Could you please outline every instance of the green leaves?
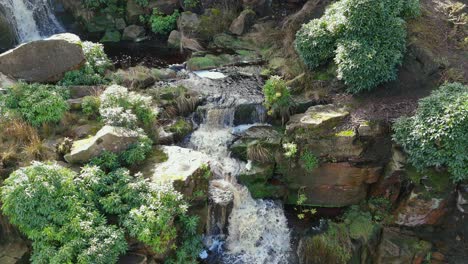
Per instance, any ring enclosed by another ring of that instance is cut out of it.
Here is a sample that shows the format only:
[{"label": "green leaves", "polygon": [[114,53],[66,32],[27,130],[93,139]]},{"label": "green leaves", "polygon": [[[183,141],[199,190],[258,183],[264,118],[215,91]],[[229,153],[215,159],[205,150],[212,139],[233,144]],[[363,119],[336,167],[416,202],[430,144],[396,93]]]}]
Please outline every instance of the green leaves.
[{"label": "green leaves", "polygon": [[149,20],[151,27],[152,31],[155,33],[163,35],[168,35],[171,31],[175,29],[177,24],[177,20],[180,15],[179,11],[175,10],[171,15],[165,15],[155,8]]},{"label": "green leaves", "polygon": [[269,115],[274,115],[279,114],[282,118],[284,123],[285,119],[289,117],[290,111],[290,107],[293,103],[290,92],[287,86],[285,81],[278,76],[273,76],[264,84],[263,91],[265,98],[264,104],[268,111]]},{"label": "green leaves", "polygon": [[11,87],[7,88],[9,92],[5,95],[0,95],[0,106],[3,102],[8,112],[19,115],[27,122],[36,127],[46,123],[52,123],[60,121],[64,113],[70,108],[65,100],[67,94],[64,89],[56,86],[36,84],[28,84],[21,82]]},{"label": "green leaves", "polygon": [[343,80],[348,86],[348,92],[356,93],[372,89],[379,84],[395,79],[397,72],[396,68],[402,61],[406,43],[405,23],[400,17],[408,18],[417,16],[419,12],[419,0],[342,0],[330,5],[322,18],[313,20],[304,26],[296,33],[295,47],[299,55],[308,67],[312,69],[328,61],[332,57],[338,66],[337,71],[338,78]]},{"label": "green leaves", "polygon": [[437,90],[433,91],[431,95],[420,100],[418,108],[415,115],[411,117],[403,117],[397,120],[393,127],[394,131],[393,139],[404,148],[408,155],[409,161],[417,168],[421,170],[427,167],[434,167],[447,166],[449,171],[452,175],[452,179],[456,182],[468,179],[468,155],[466,150],[468,149],[468,118],[468,86],[458,83],[449,83],[442,86]]}]

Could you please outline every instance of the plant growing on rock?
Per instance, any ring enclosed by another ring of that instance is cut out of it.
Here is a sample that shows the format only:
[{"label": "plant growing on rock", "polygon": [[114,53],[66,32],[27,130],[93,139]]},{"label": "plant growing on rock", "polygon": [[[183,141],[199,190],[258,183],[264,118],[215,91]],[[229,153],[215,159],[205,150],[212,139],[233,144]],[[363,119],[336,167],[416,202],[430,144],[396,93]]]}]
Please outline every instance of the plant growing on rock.
[{"label": "plant growing on rock", "polygon": [[264,104],[268,111],[269,115],[274,115],[278,114],[281,116],[283,125],[285,123],[286,119],[288,119],[290,115],[290,108],[292,105],[292,101],[290,92],[285,81],[281,77],[277,76],[273,76],[264,84],[263,91],[265,98]]},{"label": "plant growing on rock", "polygon": [[312,153],[309,151],[307,150],[303,152],[301,156],[301,159],[304,165],[304,167],[307,171],[311,172],[313,170],[318,167],[319,162],[318,158]]},{"label": "plant growing on rock", "polygon": [[95,118],[99,116],[100,100],[100,98],[96,96],[85,96],[82,101],[82,103],[81,105],[83,113],[87,116],[91,118]]},{"label": "plant growing on rock", "polygon": [[393,139],[400,144],[408,155],[408,159],[410,163],[420,170],[429,167],[439,167],[446,166],[451,174],[452,178],[455,182],[462,181],[468,179],[468,156],[466,152],[468,148],[468,139],[466,135],[468,134],[468,86],[458,83],[451,83],[443,85],[429,96],[420,100],[418,108],[414,116],[410,117],[403,117],[397,120],[393,127],[394,131]]},{"label": "plant growing on rock", "polygon": [[21,82],[8,88],[7,89],[7,95],[0,95],[0,105],[4,105],[6,113],[19,116],[24,120],[32,125],[37,127],[47,123],[55,123],[61,120],[64,114],[69,108],[69,106],[65,100],[67,96],[66,90],[56,86],[36,84],[28,84]]},{"label": "plant growing on rock", "polygon": [[295,47],[299,55],[309,68],[314,68],[333,58],[338,67],[337,70],[338,78],[343,80],[348,86],[348,91],[355,93],[370,90],[381,83],[395,79],[397,72],[396,67],[401,64],[406,44],[405,40],[406,36],[404,19],[419,15],[419,0],[387,0],[383,1],[377,0],[341,0],[330,5],[322,18],[313,20],[303,26],[296,34]]},{"label": "plant growing on rock", "polygon": [[112,65],[112,63],[109,59],[104,51],[104,48],[102,44],[85,41],[86,42],[82,42],[82,46],[86,61],[85,65],[78,70],[71,71],[66,73],[63,78],[58,84],[66,86],[73,85],[92,85],[105,84],[109,82],[104,76],[106,72]]},{"label": "plant growing on rock", "polygon": [[155,7],[151,16],[149,20],[150,25],[153,32],[158,34],[165,35],[169,34],[170,32],[176,28],[177,22],[178,17],[179,18],[180,14],[178,10],[176,10],[170,15],[165,15],[156,8]]}]

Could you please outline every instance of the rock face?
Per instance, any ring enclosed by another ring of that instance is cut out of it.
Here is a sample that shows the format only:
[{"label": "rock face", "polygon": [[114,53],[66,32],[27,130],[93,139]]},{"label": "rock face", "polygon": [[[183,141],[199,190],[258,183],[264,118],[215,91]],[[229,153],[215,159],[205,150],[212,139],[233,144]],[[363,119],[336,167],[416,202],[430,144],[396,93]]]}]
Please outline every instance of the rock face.
[{"label": "rock face", "polygon": [[394,264],[413,263],[422,263],[431,249],[431,243],[424,241],[412,236],[402,234],[393,229],[388,228],[384,228],[382,240],[379,246],[378,251],[378,257],[374,263],[381,264],[386,264],[390,263]]},{"label": "rock face", "polygon": [[83,50],[79,44],[80,40],[78,36],[68,33],[55,35],[45,40],[34,41],[24,44],[16,48],[6,52],[0,55],[0,72],[12,77],[30,82],[52,82],[59,81],[63,76],[65,72],[80,68],[85,61]]},{"label": "rock face", "polygon": [[10,86],[16,83],[14,80],[5,75],[0,72],[0,89],[5,89]]},{"label": "rock face", "polygon": [[95,157],[99,156],[103,151],[110,151],[116,153],[126,150],[133,144],[137,142],[139,136],[137,132],[125,128],[109,126],[105,126],[100,130],[98,131],[96,135],[90,138],[76,141],[74,142],[70,153],[64,157],[67,162],[72,163],[84,163]]},{"label": "rock face", "polygon": [[248,31],[253,24],[254,24],[256,13],[248,8],[247,10],[242,11],[240,15],[233,21],[230,27],[231,34],[232,33],[236,35],[241,35]]},{"label": "rock face", "polygon": [[324,130],[329,129],[336,125],[345,118],[349,115],[349,112],[344,108],[329,104],[330,105],[319,105],[310,107],[305,113],[292,116],[286,127],[287,132],[292,132],[298,129],[314,130],[317,129]]}]

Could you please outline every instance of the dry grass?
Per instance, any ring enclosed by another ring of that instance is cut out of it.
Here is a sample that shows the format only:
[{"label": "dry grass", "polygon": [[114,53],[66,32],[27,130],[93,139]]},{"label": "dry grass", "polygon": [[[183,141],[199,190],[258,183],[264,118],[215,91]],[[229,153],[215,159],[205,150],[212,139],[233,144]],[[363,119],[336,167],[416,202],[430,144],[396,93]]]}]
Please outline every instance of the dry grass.
[{"label": "dry grass", "polygon": [[181,95],[175,99],[176,107],[179,114],[180,115],[184,116],[193,112],[194,112],[200,101],[198,97],[189,96],[185,95]]},{"label": "dry grass", "polygon": [[252,143],[248,145],[247,150],[247,158],[250,160],[261,163],[265,163],[272,162],[274,158],[271,151],[262,143],[257,141]]}]

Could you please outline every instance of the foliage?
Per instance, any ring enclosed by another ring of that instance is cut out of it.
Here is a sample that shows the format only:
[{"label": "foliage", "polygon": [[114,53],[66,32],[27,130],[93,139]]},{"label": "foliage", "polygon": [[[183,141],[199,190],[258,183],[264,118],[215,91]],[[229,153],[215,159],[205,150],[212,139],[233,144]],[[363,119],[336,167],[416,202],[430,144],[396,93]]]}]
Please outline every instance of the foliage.
[{"label": "foliage", "polygon": [[308,257],[308,263],[325,263],[346,264],[351,258],[351,242],[349,238],[347,229],[345,225],[329,222],[328,230],[325,233],[309,238],[305,241],[305,253]]},{"label": "foliage", "polygon": [[357,240],[361,239],[367,241],[371,237],[374,232],[375,226],[373,222],[372,216],[369,212],[361,211],[358,206],[351,206],[349,210],[343,215],[344,220],[343,222],[348,226],[349,232],[351,238]]},{"label": "foliage", "polygon": [[287,86],[285,81],[278,76],[273,76],[264,84],[263,91],[265,98],[264,106],[268,109],[268,113],[271,115],[275,114],[279,114],[282,118],[284,123],[285,119],[289,117],[290,112],[290,108],[292,104],[291,94]]},{"label": "foliage", "polygon": [[166,35],[176,28],[177,22],[177,20],[180,15],[179,11],[175,10],[171,15],[165,15],[157,9],[155,8],[150,18],[149,17],[149,22],[151,26],[152,31],[157,34]]},{"label": "foliage", "polygon": [[286,158],[290,159],[295,157],[297,153],[297,144],[293,143],[284,143],[283,146],[283,148],[285,152],[284,154]]},{"label": "foliage", "polygon": [[149,0],[135,0],[136,3],[141,6],[144,7],[148,6],[149,2]]},{"label": "foliage", "polygon": [[[83,3],[86,8],[92,10],[101,12],[109,15],[113,17],[122,16],[124,15],[127,2],[126,0],[82,0]],[[137,0],[138,2],[142,3],[146,0]]]},{"label": "foliage", "polygon": [[180,118],[182,119],[179,119],[167,129],[174,134],[177,139],[182,139],[189,134],[192,130],[192,125],[184,119]]},{"label": "foliage", "polygon": [[[107,174],[95,166],[85,166],[79,174],[55,164],[36,163],[31,166],[17,170],[5,181],[5,185],[1,188],[2,210],[9,218],[33,243],[33,254],[31,259],[33,263],[100,263],[104,264],[117,262],[117,258],[127,250],[127,244],[123,233],[127,233],[148,245],[157,253],[162,254],[179,246],[175,244],[178,225],[183,241],[177,254],[175,263],[189,263],[195,260],[201,246],[201,239],[196,233],[197,219],[187,215],[188,205],[179,192],[175,191],[171,183],[164,184],[150,182],[139,174],[132,176],[127,169],[117,169]],[[108,217],[117,218],[117,225],[110,224]]]},{"label": "foliage", "polygon": [[307,150],[302,153],[301,158],[302,162],[304,163],[304,167],[307,171],[311,172],[313,170],[318,167],[319,162],[318,158],[312,153],[309,151]]},{"label": "foliage", "polygon": [[117,169],[123,166],[129,167],[137,165],[144,161],[149,154],[152,150],[153,141],[147,136],[141,132],[137,143],[133,144],[126,150],[120,153],[114,153],[109,151],[105,151],[100,155],[90,160],[90,165],[98,166],[105,171],[112,171]]},{"label": "foliage", "polygon": [[268,163],[274,161],[274,157],[273,157],[271,149],[269,148],[265,142],[260,142],[262,141],[255,140],[247,145],[247,159],[255,162],[264,163]]},{"label": "foliage", "polygon": [[322,18],[313,20],[303,26],[296,34],[295,47],[299,55],[309,68],[315,68],[333,58],[338,67],[337,70],[338,78],[343,80],[348,86],[348,91],[355,93],[371,89],[381,83],[395,79],[397,71],[396,67],[401,63],[405,49],[405,41],[406,35],[404,18],[419,16],[419,0],[341,0],[330,5]]},{"label": "foliage", "polygon": [[184,2],[184,7],[188,9],[194,8],[196,7],[200,4],[200,0],[186,0],[182,1]]},{"label": "foliage", "polygon": [[99,116],[100,100],[100,98],[96,96],[85,96],[82,101],[81,105],[83,113],[87,116],[90,117],[95,117]]},{"label": "foliage", "polygon": [[70,108],[65,100],[67,96],[66,90],[56,86],[36,84],[28,84],[21,82],[7,88],[7,95],[0,95],[0,105],[4,105],[6,112],[15,115],[19,115],[24,120],[34,126],[40,126],[46,123],[52,123],[60,121],[65,112]]},{"label": "foliage", "polygon": [[403,117],[397,120],[393,127],[394,131],[393,139],[402,146],[408,155],[408,159],[417,169],[421,170],[427,167],[437,167],[446,166],[451,174],[454,181],[456,182],[468,179],[468,156],[466,151],[468,148],[468,139],[466,136],[468,133],[468,86],[458,83],[451,83],[443,85],[429,96],[420,100],[418,108],[414,116],[410,117]]},{"label": "foliage", "polygon": [[76,70],[65,73],[64,78],[58,84],[66,86],[73,85],[91,85],[106,84],[109,82],[104,78],[105,73],[112,65],[111,61],[108,58],[104,51],[104,48],[102,44],[85,41],[82,44],[83,51],[86,59],[86,63],[78,70]]},{"label": "foliage", "polygon": [[29,167],[20,169],[11,174],[1,189],[1,195],[3,204],[2,209],[13,224],[17,226],[29,239],[33,240],[33,248],[32,263],[115,263],[119,255],[125,252],[127,247],[123,231],[111,225],[106,225],[106,221],[93,206],[86,205],[86,201],[76,194],[80,192],[74,181],[76,174],[70,170],[59,166],[40,163],[34,163]]},{"label": "foliage", "polygon": [[112,85],[107,88],[100,97],[101,103],[100,110],[99,110],[104,122],[108,125],[126,127],[132,129],[136,129],[138,126],[146,129],[150,129],[156,118],[156,114],[151,104],[151,97],[143,96],[134,92],[129,92],[127,88],[116,85]]},{"label": "foliage", "polygon": [[304,192],[305,187],[303,187],[298,190],[298,197],[296,203],[296,205],[300,208],[295,207],[294,210],[298,211],[298,213],[297,215],[299,219],[304,219],[306,215],[306,214],[310,213],[312,215],[316,214],[316,212],[317,212],[315,208],[309,209],[304,208],[304,204],[306,203],[307,199],[307,197],[305,193]]}]

